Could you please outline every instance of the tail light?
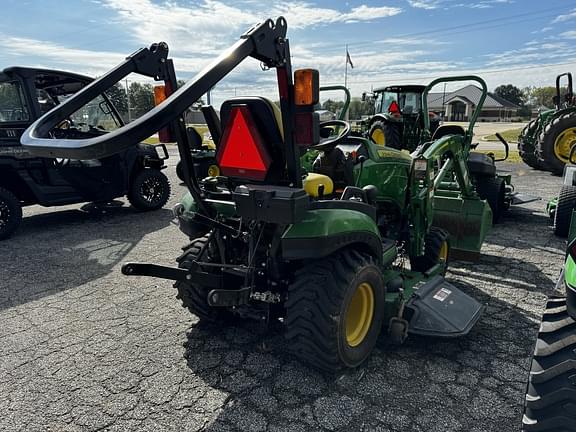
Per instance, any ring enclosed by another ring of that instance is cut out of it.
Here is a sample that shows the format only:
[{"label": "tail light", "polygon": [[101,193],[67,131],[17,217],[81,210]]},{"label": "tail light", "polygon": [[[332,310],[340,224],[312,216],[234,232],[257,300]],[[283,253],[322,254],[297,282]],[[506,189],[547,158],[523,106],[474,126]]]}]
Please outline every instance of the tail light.
[{"label": "tail light", "polygon": [[294,100],[296,107],[294,139],[297,145],[306,147],[314,145],[319,142],[319,118],[318,114],[314,112],[314,106],[319,103],[319,72],[314,69],[299,69],[294,72]]},{"label": "tail light", "polygon": [[[172,90],[170,85],[167,84],[163,85],[159,85],[154,87],[154,101],[155,107],[159,105],[163,102],[172,94]],[[171,142],[175,141],[172,136],[171,131],[169,126],[163,128],[158,132],[159,136],[159,141],[162,143]]]}]

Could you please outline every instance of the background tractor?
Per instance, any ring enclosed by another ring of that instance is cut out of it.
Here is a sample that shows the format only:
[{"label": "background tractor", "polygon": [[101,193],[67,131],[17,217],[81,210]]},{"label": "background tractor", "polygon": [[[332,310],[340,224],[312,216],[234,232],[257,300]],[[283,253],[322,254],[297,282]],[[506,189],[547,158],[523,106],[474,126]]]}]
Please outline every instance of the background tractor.
[{"label": "background tractor", "polygon": [[[440,124],[440,118],[435,112],[428,112],[429,122],[429,134],[425,135],[424,112],[422,108],[422,94],[426,87],[422,85],[396,85],[375,89],[369,97],[374,103],[374,115],[363,122],[369,138],[376,144],[397,149],[405,149],[412,151],[432,134]],[[363,100],[367,99],[367,93],[363,93]]]},{"label": "background tractor", "polygon": [[[518,148],[520,156],[526,164],[536,169],[544,169],[556,175],[561,175],[565,164],[569,162],[570,149],[576,144],[576,99],[573,92],[573,83],[571,73],[564,73],[556,76],[556,94],[554,98],[555,108],[538,113],[537,117],[529,122],[522,131],[518,139]],[[568,79],[566,89],[562,93],[561,81],[564,76]]]},{"label": "background tractor", "polygon": [[[93,81],[89,77],[62,71],[20,67],[10,67],[0,72],[0,240],[9,237],[18,227],[22,218],[22,207],[37,204],[44,206],[58,206],[84,202],[95,202],[102,205],[125,195],[133,206],[140,210],[155,210],[166,204],[170,194],[170,185],[165,175],[161,172],[168,155],[165,147],[131,141],[129,146],[122,151],[105,158],[87,157],[82,160],[75,158],[61,158],[50,155],[40,158],[33,155],[20,145],[20,137],[26,128],[42,115],[61,103]],[[107,94],[102,91],[63,119],[49,132],[52,136],[62,138],[88,138],[101,136],[111,132],[124,124]]]},{"label": "background tractor", "polygon": [[522,432],[534,431],[555,432],[575,430],[576,424],[576,360],[576,217],[572,216],[569,232],[569,240],[564,266],[556,285],[557,296],[549,297],[542,318],[531,364],[524,405],[524,413],[522,421]]},{"label": "background tractor", "polygon": [[[350,135],[350,124],[340,120],[320,123],[314,109],[319,99],[319,73],[309,68],[292,72],[286,21],[282,18],[254,26],[214,62],[150,112],[112,134],[89,140],[53,139],[48,132],[77,105],[134,72],[161,79],[172,85],[176,80],[166,44],[160,43],[139,51],[64,104],[37,121],[21,137],[25,147],[39,155],[81,156],[96,153],[102,157],[122,150],[126,143],[170,125],[179,149],[188,192],[174,210],[181,230],[191,239],[177,260],[178,268],[140,263],[126,263],[122,273],[133,276],[151,276],[174,280],[181,303],[203,321],[223,323],[236,316],[284,322],[288,349],[301,360],[326,371],[358,366],[368,357],[382,331],[399,344],[411,333],[435,337],[456,337],[467,333],[478,320],[483,306],[444,279],[452,238],[446,231],[433,224],[443,216],[456,233],[454,247],[466,235],[465,245],[478,251],[490,226],[491,208],[473,192],[449,197],[435,196],[436,189],[448,171],[455,172],[463,190],[471,191],[467,180],[466,165],[452,159],[461,149],[463,136],[446,136],[413,156]],[[191,154],[197,135],[186,133],[182,112],[249,56],[276,72],[280,107],[263,97],[238,97],[223,102],[219,119],[213,111],[205,117],[216,146],[216,159],[221,175],[198,180]],[[309,149],[319,152],[310,170],[302,170],[301,157]],[[443,200],[447,205],[434,207]]]}]

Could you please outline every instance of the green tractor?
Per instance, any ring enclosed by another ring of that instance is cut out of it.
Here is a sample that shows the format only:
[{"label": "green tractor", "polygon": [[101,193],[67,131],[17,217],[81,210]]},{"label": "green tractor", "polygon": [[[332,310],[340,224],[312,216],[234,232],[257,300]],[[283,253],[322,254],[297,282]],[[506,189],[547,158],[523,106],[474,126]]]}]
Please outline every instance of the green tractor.
[{"label": "green tractor", "polygon": [[435,112],[428,112],[429,122],[429,133],[427,133],[424,124],[424,112],[422,108],[422,95],[426,87],[422,85],[394,85],[375,89],[372,94],[363,93],[362,100],[372,99],[374,103],[374,115],[368,119],[364,121],[364,128],[367,132],[370,139],[376,144],[397,149],[405,149],[412,151],[431,136],[440,124],[440,118]]},{"label": "green tractor", "polygon": [[[573,92],[572,77],[571,73],[564,73],[556,76],[556,94],[554,98],[555,108],[541,112],[525,126],[518,138],[518,151],[524,162],[532,168],[545,170],[557,175],[562,175],[565,164],[569,162],[569,152],[576,142],[576,99]],[[562,96],[561,79],[567,77],[566,90]]]},{"label": "green tractor", "polygon": [[563,269],[556,285],[556,292],[565,289],[565,295],[550,297],[547,302],[540,326],[532,360],[525,398],[522,425],[522,432],[560,432],[576,430],[576,263],[576,216],[572,216],[568,246]]},{"label": "green tractor", "polygon": [[[174,82],[176,77],[164,43],[139,51],[84,90],[34,123],[22,136],[22,145],[36,154],[78,158],[114,153],[139,137],[145,137],[170,124],[179,148],[188,192],[174,209],[181,231],[191,239],[177,259],[178,268],[144,263],[126,263],[122,270],[125,275],[158,277],[173,280],[182,304],[203,321],[222,325],[234,317],[283,322],[289,351],[312,366],[328,371],[357,366],[368,357],[381,333],[387,333],[392,342],[402,343],[409,334],[451,338],[467,334],[480,317],[482,305],[443,279],[449,257],[459,250],[478,253],[491,224],[491,208],[473,192],[464,163],[460,160],[463,136],[445,136],[413,155],[376,145],[365,138],[351,136],[349,123],[339,120],[320,123],[314,110],[319,98],[319,72],[309,68],[292,72],[286,21],[282,18],[254,26],[215,61],[149,113],[115,132],[89,140],[65,140],[52,138],[49,131],[95,91],[101,91],[134,72]],[[222,102],[219,119],[214,113],[205,117],[216,146],[216,160],[222,175],[198,180],[190,150],[198,136],[187,133],[182,112],[249,56],[276,72],[280,107],[263,97],[239,97]],[[455,172],[463,192],[457,196],[436,196],[437,188],[448,171]],[[310,169],[303,171],[301,157],[310,150],[319,152]]]}]

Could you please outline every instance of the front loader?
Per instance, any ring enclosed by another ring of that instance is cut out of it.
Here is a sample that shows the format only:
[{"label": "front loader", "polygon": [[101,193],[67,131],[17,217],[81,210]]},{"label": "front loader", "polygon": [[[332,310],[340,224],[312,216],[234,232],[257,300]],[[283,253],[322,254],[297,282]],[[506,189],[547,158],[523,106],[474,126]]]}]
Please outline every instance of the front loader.
[{"label": "front loader", "polygon": [[[320,123],[314,110],[319,98],[319,72],[309,68],[292,72],[286,21],[282,18],[255,25],[208,67],[144,116],[106,136],[88,140],[50,139],[50,130],[94,92],[109,87],[133,71],[163,80],[175,80],[174,71],[164,43],[131,54],[126,61],[32,125],[22,137],[23,146],[40,155],[84,158],[112,154],[139,137],[146,137],[169,125],[179,149],[188,192],[174,210],[181,230],[191,239],[177,259],[178,268],[145,263],[126,263],[122,270],[125,275],[157,277],[172,280],[182,304],[203,321],[225,324],[232,316],[283,321],[288,348],[297,358],[326,371],[358,366],[368,357],[381,333],[387,333],[392,341],[400,343],[411,333],[436,337],[455,337],[467,334],[480,317],[482,305],[443,279],[451,247],[447,232],[433,225],[436,162],[425,153],[414,158],[402,152],[377,146],[365,139],[351,136],[349,123],[339,120]],[[182,112],[248,57],[259,59],[264,68],[276,71],[280,106],[262,97],[238,97],[222,102],[219,119],[212,110],[205,116],[216,146],[216,159],[221,175],[198,180],[190,151],[198,137],[186,133]],[[475,195],[455,202],[464,209],[468,198],[484,209],[470,219],[471,211],[459,218],[457,208],[452,215],[458,224],[481,235],[486,231],[477,227],[490,217],[490,208]],[[319,152],[309,168],[303,170],[301,158],[309,149]]]}]

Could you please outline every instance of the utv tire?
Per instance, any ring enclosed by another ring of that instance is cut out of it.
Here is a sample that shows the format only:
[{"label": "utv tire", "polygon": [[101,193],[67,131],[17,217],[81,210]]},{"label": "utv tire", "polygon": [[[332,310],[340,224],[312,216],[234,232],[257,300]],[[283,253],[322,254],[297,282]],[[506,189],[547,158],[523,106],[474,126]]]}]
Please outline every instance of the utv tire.
[{"label": "utv tire", "polygon": [[0,240],[8,238],[16,231],[20,224],[22,219],[22,208],[19,201],[13,193],[4,188],[0,187]]},{"label": "utv tire", "polygon": [[450,247],[448,239],[449,235],[448,232],[440,228],[432,227],[430,231],[426,236],[425,241],[425,252],[423,256],[411,258],[411,269],[420,272],[425,272],[427,271],[437,264],[443,262],[445,265],[444,274],[446,270],[449,256]]},{"label": "utv tire", "polygon": [[176,166],[176,174],[178,178],[181,182],[185,182],[184,178],[184,174],[183,170],[182,163],[183,162],[179,161]]},{"label": "utv tire", "polygon": [[481,199],[485,199],[488,203],[492,211],[493,218],[492,219],[493,224],[497,224],[505,208],[505,183],[503,179],[496,177],[478,177],[476,181],[476,190]]},{"label": "utv tire", "polygon": [[400,150],[402,149],[401,130],[401,126],[397,123],[393,123],[381,120],[373,122],[369,132],[369,138],[376,144]]},{"label": "utv tire", "polygon": [[542,165],[536,153],[536,147],[533,142],[535,140],[539,137],[533,136],[536,132],[538,126],[537,119],[533,119],[525,126],[518,138],[518,151],[520,156],[524,163],[534,169],[539,170],[543,169]]},{"label": "utv tire", "polygon": [[[184,282],[177,281],[174,285],[178,292],[176,298],[182,300],[182,306],[186,308],[200,319],[201,321],[213,323],[219,322],[220,323],[228,321],[233,317],[230,311],[221,307],[215,307],[208,304],[208,295],[212,288],[208,288]],[[200,258],[204,262],[213,262],[214,260],[210,253],[210,248],[206,246],[209,241],[209,237],[205,236],[194,240],[185,248],[184,252],[177,260],[179,264],[179,268],[190,269],[194,261]],[[204,248],[205,251],[201,258],[200,254]]]},{"label": "utv tire", "polygon": [[370,257],[353,250],[344,250],[333,255],[316,261],[305,266],[296,272],[294,280],[289,289],[286,304],[286,335],[289,350],[298,358],[314,367],[332,373],[343,367],[355,367],[362,363],[373,350],[381,330],[384,313],[385,290],[380,270]]},{"label": "utv tire", "polygon": [[138,173],[133,180],[130,186],[128,197],[130,204],[138,210],[143,211],[148,211],[160,209],[167,203],[170,195],[170,185],[166,176],[160,171],[155,169],[147,168]]},{"label": "utv tire", "polygon": [[560,237],[567,237],[569,233],[573,209],[576,207],[576,186],[564,185],[561,187],[554,217],[554,233]]},{"label": "utv tire", "polygon": [[[547,124],[541,134],[538,143],[538,153],[543,165],[545,169],[556,175],[562,175],[566,163],[569,155],[564,153],[570,149],[566,147],[572,143],[576,143],[576,111],[559,116]],[[562,155],[566,160],[560,159],[558,155],[559,151],[563,151]]]},{"label": "utv tire", "polygon": [[524,405],[524,413],[522,421],[522,432],[545,431],[555,432],[576,431],[576,382],[576,361],[573,356],[576,349],[576,322],[567,314],[565,298],[550,298],[547,303],[534,351]]}]

